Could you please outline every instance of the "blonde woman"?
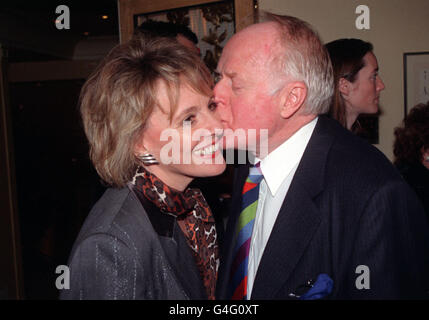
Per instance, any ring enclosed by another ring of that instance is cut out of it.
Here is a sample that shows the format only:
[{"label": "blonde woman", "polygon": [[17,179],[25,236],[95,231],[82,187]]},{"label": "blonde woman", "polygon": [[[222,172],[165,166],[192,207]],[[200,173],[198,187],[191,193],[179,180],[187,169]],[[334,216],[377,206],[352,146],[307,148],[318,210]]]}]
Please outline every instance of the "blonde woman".
[{"label": "blonde woman", "polygon": [[215,286],[219,261],[215,223],[209,207],[199,190],[187,188],[193,178],[217,175],[224,171],[225,165],[219,146],[222,135],[221,125],[216,112],[216,105],[210,100],[212,87],[210,74],[197,55],[171,39],[137,37],[129,42],[115,47],[84,85],[81,95],[81,111],[85,132],[89,142],[91,159],[101,178],[111,186],[93,208],[86,220],[72,250],[69,262],[71,276],[70,289],[61,293],[61,299],[214,299]]}]

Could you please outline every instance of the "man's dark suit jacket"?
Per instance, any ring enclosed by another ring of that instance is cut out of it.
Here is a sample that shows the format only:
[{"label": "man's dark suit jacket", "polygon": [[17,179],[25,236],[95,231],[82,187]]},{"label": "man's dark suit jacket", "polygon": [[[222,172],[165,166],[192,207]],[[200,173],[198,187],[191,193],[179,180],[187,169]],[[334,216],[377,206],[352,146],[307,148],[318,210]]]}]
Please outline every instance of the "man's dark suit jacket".
[{"label": "man's dark suit jacket", "polygon": [[183,234],[174,217],[167,214],[160,213],[158,208],[148,202],[144,208],[134,193],[128,188],[121,189],[108,189],[89,214],[72,250],[68,265],[70,269],[70,290],[63,289],[60,295],[60,299],[208,299],[203,285],[202,280],[189,247]]},{"label": "man's dark suit jacket", "polygon": [[[310,279],[315,280],[319,274],[326,273],[333,281],[333,291],[325,298],[338,299],[382,299],[427,298],[429,267],[429,228],[422,208],[415,195],[385,156],[374,147],[347,131],[336,122],[321,115],[301,160],[272,230],[259,265],[250,299],[288,299],[290,293],[294,293]],[[236,171],[230,219],[228,223],[217,288],[217,298],[230,299],[228,288],[233,247],[232,238],[240,209],[242,187],[248,174],[248,166],[242,166]],[[369,270],[369,289],[357,289],[356,282],[362,271],[356,269],[361,265],[367,266]]]}]

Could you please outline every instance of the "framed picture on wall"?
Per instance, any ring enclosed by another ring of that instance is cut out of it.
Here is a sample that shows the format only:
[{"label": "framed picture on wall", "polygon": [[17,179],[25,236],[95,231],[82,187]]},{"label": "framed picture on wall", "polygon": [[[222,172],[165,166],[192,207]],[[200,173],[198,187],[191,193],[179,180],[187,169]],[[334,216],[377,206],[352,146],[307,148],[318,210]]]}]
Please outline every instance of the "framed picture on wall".
[{"label": "framed picture on wall", "polygon": [[234,18],[234,4],[232,0],[214,2],[188,7],[184,7],[143,14],[134,15],[134,29],[137,30],[142,23],[161,22],[172,23],[178,25],[187,26],[194,34],[197,39],[197,45],[203,60],[212,73],[215,70],[223,48],[227,41],[235,33]]},{"label": "framed picture on wall", "polygon": [[164,11],[169,11],[181,8],[189,8],[217,2],[229,2],[233,3],[233,9],[235,29],[236,32],[253,23],[254,10],[256,5],[255,0],[156,0],[118,0],[119,17],[120,25],[120,38],[121,44],[131,38],[134,30],[136,20],[140,15],[158,13]]},{"label": "framed picture on wall", "polygon": [[253,23],[255,11],[254,10],[257,6],[256,0],[143,0],[118,0],[120,23],[120,36],[121,44],[131,38],[136,28],[146,21],[150,20],[168,22],[188,26],[198,39],[198,46],[201,51],[202,58],[211,71],[215,69],[223,47],[229,38],[236,32]]},{"label": "framed picture on wall", "polygon": [[408,53],[404,53],[403,59],[404,77],[404,116],[406,116],[411,109],[416,105],[420,103],[427,103],[429,100],[429,52],[412,52]]}]

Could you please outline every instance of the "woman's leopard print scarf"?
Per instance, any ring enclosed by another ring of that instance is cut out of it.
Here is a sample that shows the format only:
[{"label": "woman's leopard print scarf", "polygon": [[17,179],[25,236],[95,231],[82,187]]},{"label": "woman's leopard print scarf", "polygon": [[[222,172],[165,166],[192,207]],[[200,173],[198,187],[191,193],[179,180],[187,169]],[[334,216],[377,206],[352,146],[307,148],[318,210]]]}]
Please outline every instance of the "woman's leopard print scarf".
[{"label": "woman's leopard print scarf", "polygon": [[166,185],[158,178],[143,168],[139,167],[132,181],[133,186],[136,190],[138,194],[142,194],[159,208],[162,212],[171,214],[175,216],[180,227],[194,256],[199,271],[203,279],[203,283],[209,299],[214,300],[215,296],[215,288],[219,263],[219,253],[215,223],[212,213],[200,190],[188,188],[183,192],[178,191]]}]

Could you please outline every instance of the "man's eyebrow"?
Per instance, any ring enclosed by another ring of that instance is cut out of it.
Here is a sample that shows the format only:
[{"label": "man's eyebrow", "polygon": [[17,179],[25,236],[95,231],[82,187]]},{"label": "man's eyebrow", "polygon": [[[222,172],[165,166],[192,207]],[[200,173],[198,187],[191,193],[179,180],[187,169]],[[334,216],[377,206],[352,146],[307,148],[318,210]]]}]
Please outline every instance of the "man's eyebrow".
[{"label": "man's eyebrow", "polygon": [[[230,78],[234,78],[237,74],[236,72],[230,72],[227,71],[223,73]],[[217,77],[222,77],[222,74],[218,71],[214,71],[214,75]]]}]

